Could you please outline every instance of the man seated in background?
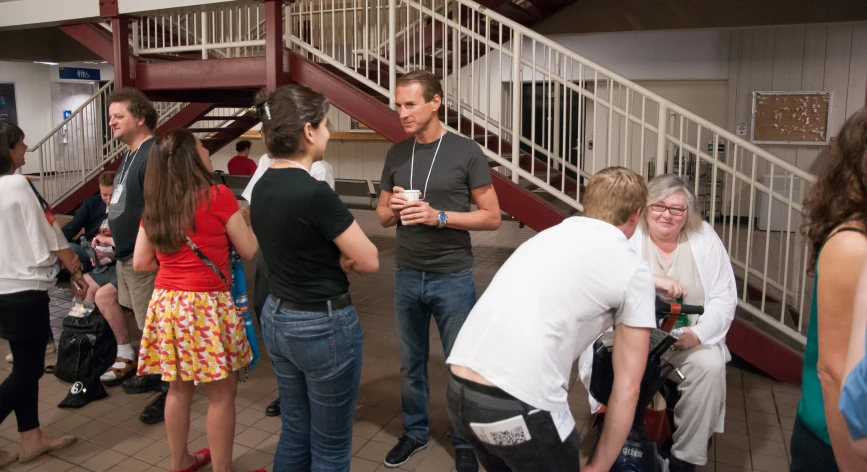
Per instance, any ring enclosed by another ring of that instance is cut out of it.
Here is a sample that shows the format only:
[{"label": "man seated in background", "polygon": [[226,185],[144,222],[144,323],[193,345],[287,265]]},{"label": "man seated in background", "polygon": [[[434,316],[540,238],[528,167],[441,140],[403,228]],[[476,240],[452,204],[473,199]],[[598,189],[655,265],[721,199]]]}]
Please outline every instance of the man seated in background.
[{"label": "man seated in background", "polygon": [[[270,293],[270,284],[265,261],[260,250],[255,258],[256,268],[252,298],[255,312],[259,316]],[[260,159],[256,170],[241,195],[248,203],[252,204],[251,199],[254,186],[262,176],[275,161],[265,153]],[[334,190],[335,184],[332,166],[323,159],[312,164],[310,172],[311,176],[318,180],[325,182]],[[276,417],[281,415],[279,397],[266,407],[266,416]]]},{"label": "man seated in background", "polygon": [[257,168],[256,162],[249,158],[252,144],[249,140],[242,140],[237,142],[235,147],[236,149],[237,155],[231,158],[228,163],[228,174],[247,175],[252,175],[256,172]]},{"label": "man seated in background", "polygon": [[72,220],[62,227],[63,233],[70,245],[70,249],[77,254],[82,263],[84,273],[90,272],[93,268],[87,249],[79,244],[79,234],[83,231],[83,235],[89,243],[96,236],[106,216],[107,206],[111,198],[113,190],[113,181],[116,171],[107,171],[100,174],[98,181],[100,193],[86,198],[76,212]]},{"label": "man seated in background", "polygon": [[107,386],[117,385],[135,373],[136,365],[136,356],[131,341],[128,324],[125,313],[119,302],[115,252],[115,243],[108,224],[107,214],[96,235],[91,242],[94,269],[84,276],[88,284],[87,301],[95,304],[108,322],[116,339],[118,347],[115,363],[99,378]]}]

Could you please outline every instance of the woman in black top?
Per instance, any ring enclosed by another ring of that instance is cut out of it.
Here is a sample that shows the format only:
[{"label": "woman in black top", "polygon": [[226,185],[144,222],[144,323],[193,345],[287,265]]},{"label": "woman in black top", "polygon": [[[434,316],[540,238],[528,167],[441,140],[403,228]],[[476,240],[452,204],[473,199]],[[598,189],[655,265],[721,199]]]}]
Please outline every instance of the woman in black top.
[{"label": "woman in black top", "polygon": [[378,271],[378,251],[362,231],[350,212],[326,183],[314,179],[309,172],[313,163],[323,158],[329,135],[326,115],[329,105],[324,96],[305,87],[289,85],[272,92],[263,89],[257,96],[253,111],[262,122],[262,131],[269,154],[275,161],[252,190],[256,205],[251,207],[251,222],[269,271],[271,293],[261,315],[263,336],[277,376],[282,414],[282,432],[275,456],[274,471],[349,471],[355,402],[360,381],[363,333],[349,294],[348,272],[365,273]]}]

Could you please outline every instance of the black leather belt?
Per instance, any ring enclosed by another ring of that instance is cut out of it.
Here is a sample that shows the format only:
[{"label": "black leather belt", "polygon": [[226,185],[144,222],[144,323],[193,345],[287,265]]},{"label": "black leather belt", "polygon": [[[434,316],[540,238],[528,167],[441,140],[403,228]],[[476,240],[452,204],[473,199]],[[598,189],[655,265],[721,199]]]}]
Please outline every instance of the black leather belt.
[{"label": "black leather belt", "polygon": [[296,303],[286,300],[280,300],[279,308],[297,311],[324,312],[329,312],[329,301],[331,310],[339,310],[348,307],[352,305],[351,295],[348,292],[335,298],[325,302],[302,304]]}]

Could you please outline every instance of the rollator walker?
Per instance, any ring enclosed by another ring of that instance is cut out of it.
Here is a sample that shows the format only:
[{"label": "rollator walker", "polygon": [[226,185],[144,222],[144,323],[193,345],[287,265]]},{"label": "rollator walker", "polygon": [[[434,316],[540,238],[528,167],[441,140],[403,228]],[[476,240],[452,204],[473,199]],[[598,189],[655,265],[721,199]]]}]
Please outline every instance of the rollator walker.
[{"label": "rollator walker", "polygon": [[[675,366],[663,359],[663,355],[678,339],[671,332],[679,315],[702,315],[705,307],[667,302],[657,295],[655,307],[657,324],[662,323],[661,328],[652,330],[647,366],[642,380],[633,424],[619,456],[610,470],[614,472],[661,472],[660,461],[668,457],[672,443],[672,431],[674,406],[679,398],[678,383],[668,378],[674,372],[681,382],[685,377]],[[613,332],[602,334],[594,341],[590,393],[601,404],[606,405],[610,397],[614,379],[613,366]],[[655,400],[658,408],[660,402],[657,393],[661,394],[665,411],[649,431],[645,422],[647,411],[652,408],[651,403]],[[604,405],[594,420],[594,425],[601,425],[604,421]]]}]

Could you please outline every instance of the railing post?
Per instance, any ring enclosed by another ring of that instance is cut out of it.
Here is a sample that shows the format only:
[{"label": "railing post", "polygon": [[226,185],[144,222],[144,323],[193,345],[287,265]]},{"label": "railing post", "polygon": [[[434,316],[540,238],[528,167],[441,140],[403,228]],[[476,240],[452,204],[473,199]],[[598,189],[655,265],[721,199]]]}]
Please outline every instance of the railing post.
[{"label": "railing post", "polygon": [[208,23],[208,12],[204,10],[201,14],[201,20],[202,26],[201,30],[202,36],[201,40],[202,52],[202,59],[204,60],[208,59],[208,52],[207,48],[208,40],[208,30],[209,32]]},{"label": "railing post", "polygon": [[[520,150],[521,128],[521,111],[522,81],[520,65],[521,61],[523,37],[521,32],[513,30],[514,35],[512,39],[512,52],[511,73],[512,77],[511,104],[511,124],[512,126],[511,137],[512,164],[511,175],[513,183],[518,184],[519,180],[518,169],[520,169]],[[458,106],[458,113],[460,113],[460,106]]]},{"label": "railing post", "polygon": [[665,173],[666,154],[666,140],[668,120],[668,108],[664,103],[659,103],[658,124],[658,138],[656,156],[655,177],[659,176]]},{"label": "railing post", "polygon": [[391,109],[395,109],[395,87],[397,78],[396,75],[396,40],[395,36],[396,30],[397,8],[397,4],[396,0],[388,0],[388,14],[389,30],[387,35],[389,43],[388,49],[389,53],[389,105]]},{"label": "railing post", "polygon": [[43,196],[46,196],[45,189],[45,181],[44,158],[44,154],[43,150],[45,145],[39,145],[39,165],[40,187],[40,191]]}]

